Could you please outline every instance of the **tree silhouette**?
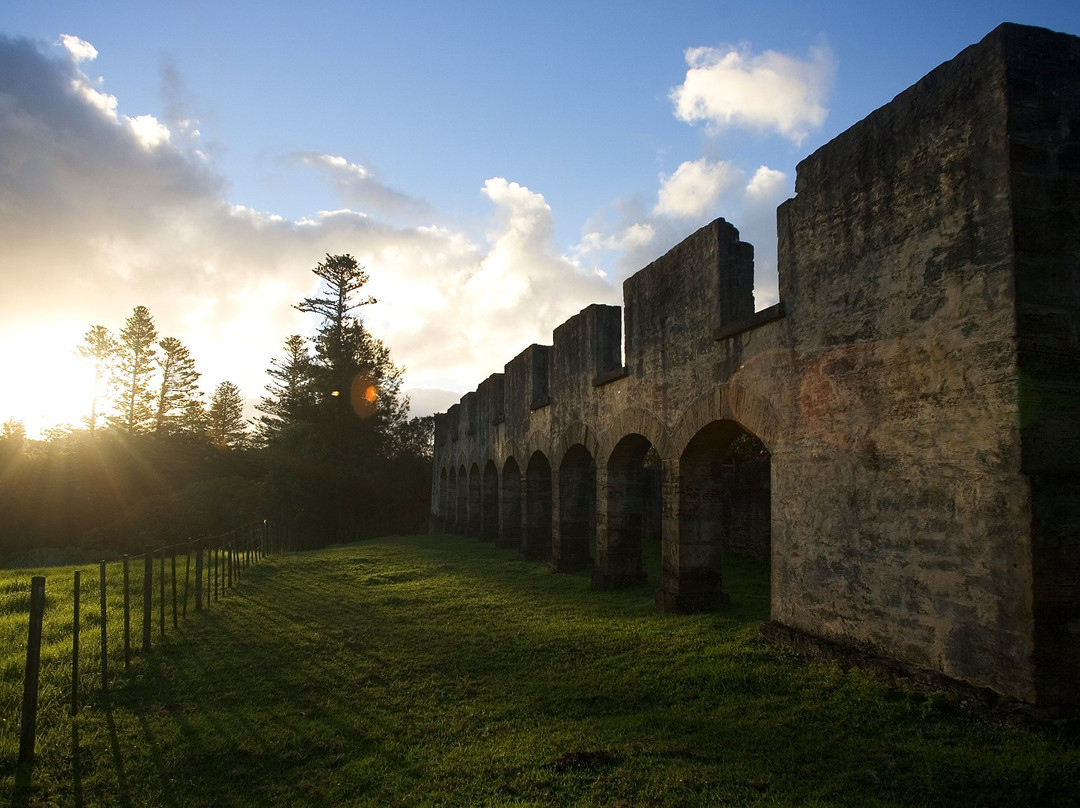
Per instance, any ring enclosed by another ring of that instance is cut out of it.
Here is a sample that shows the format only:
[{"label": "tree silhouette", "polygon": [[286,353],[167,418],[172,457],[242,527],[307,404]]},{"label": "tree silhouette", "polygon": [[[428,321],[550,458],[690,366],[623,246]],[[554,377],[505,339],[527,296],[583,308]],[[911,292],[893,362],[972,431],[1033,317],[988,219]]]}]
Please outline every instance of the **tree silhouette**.
[{"label": "tree silhouette", "polygon": [[117,373],[114,380],[118,390],[119,411],[112,420],[129,434],[141,433],[148,430],[153,418],[151,380],[154,367],[155,350],[154,346],[158,335],[152,316],[146,306],[135,306],[120,333]]},{"label": "tree silhouette", "polygon": [[419,424],[408,430],[408,399],[401,394],[402,370],[392,362],[389,348],[368,331],[354,312],[376,300],[360,293],[369,276],[350,255],[329,255],[311,271],[324,281],[320,294],[303,299],[295,308],[320,316],[312,357],[300,337],[286,341],[287,356],[268,371],[274,381],[259,408],[267,448],[268,478],[272,502],[288,503],[293,518],[319,530],[326,540],[355,538],[402,524],[401,493],[418,489],[408,479],[423,477],[426,492],[428,471],[423,458],[412,464],[401,460],[424,430]]},{"label": "tree silhouette", "polygon": [[280,436],[283,430],[290,426],[310,420],[314,404],[314,371],[312,359],[307,350],[307,341],[299,335],[291,335],[284,342],[285,355],[283,359],[273,359],[267,373],[273,381],[265,387],[267,394],[256,407],[263,414],[259,416],[259,430],[262,441],[267,443]]},{"label": "tree silhouette", "polygon": [[188,350],[179,340],[173,337],[165,337],[158,344],[163,353],[159,361],[160,375],[154,422],[154,430],[157,434],[179,432],[197,433],[202,430],[204,419],[202,403],[199,399],[197,383],[200,375],[195,369],[195,363]]},{"label": "tree silhouette", "polygon": [[247,423],[243,415],[243,398],[238,387],[230,381],[224,381],[218,385],[211,398],[207,431],[212,443],[220,449],[244,448],[248,443]]},{"label": "tree silhouette", "polygon": [[85,420],[92,435],[96,430],[98,415],[98,400],[103,381],[107,380],[111,364],[116,357],[119,347],[117,340],[105,326],[93,325],[84,335],[83,341],[77,348],[79,355],[93,363],[93,375],[90,414]]}]

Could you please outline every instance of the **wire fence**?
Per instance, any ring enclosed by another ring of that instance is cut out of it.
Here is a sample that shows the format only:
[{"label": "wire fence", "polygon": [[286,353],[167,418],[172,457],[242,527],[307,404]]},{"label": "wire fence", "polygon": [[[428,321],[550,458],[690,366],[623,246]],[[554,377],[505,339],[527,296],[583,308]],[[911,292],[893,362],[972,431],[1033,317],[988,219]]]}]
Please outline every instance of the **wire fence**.
[{"label": "wire fence", "polygon": [[[70,633],[70,660],[57,656],[56,636],[51,637],[48,664],[70,666],[70,714],[76,715],[85,699],[109,692],[110,676],[118,667],[129,668],[134,656],[150,654],[155,632],[161,640],[192,613],[208,610],[224,598],[250,568],[266,556],[299,550],[298,536],[288,528],[266,521],[245,525],[230,532],[155,548],[111,562],[99,562],[96,576],[74,569],[70,590],[62,583],[50,589],[51,614],[70,596],[70,621],[49,619],[50,632]],[[23,685],[18,764],[32,766],[36,735],[43,632],[46,608],[46,577],[34,576],[30,583],[26,663]],[[6,592],[20,600],[15,609],[21,611],[25,600],[25,578],[15,591]],[[89,649],[85,643],[87,633],[96,635]]]}]

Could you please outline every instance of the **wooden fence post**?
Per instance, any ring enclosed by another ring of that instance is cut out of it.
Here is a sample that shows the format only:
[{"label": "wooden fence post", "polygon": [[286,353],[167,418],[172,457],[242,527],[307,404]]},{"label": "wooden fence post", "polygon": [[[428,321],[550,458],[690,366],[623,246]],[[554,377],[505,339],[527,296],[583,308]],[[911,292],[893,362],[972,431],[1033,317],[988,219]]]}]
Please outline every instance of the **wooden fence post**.
[{"label": "wooden fence post", "polygon": [[124,626],[124,663],[126,669],[130,664],[130,597],[129,574],[129,556],[124,553],[123,560],[123,594]]},{"label": "wooden fence post", "polygon": [[172,615],[174,628],[178,628],[177,596],[176,555],[174,550],[171,557],[171,578],[172,600]]},{"label": "wooden fence post", "polygon": [[106,561],[101,561],[99,566],[100,572],[99,576],[100,594],[100,623],[101,645],[101,677],[103,694],[108,692],[108,677],[107,622],[106,571]]},{"label": "wooden fence post", "polygon": [[202,600],[202,590],[203,550],[201,542],[196,546],[195,575],[195,606],[194,604],[195,611],[201,611],[203,605]]},{"label": "wooden fence post", "polygon": [[153,551],[149,548],[145,548],[144,555],[143,602],[143,634],[142,650],[144,654],[148,654],[151,649],[152,621],[152,598],[153,590],[152,586],[153,570]]},{"label": "wooden fence post", "polygon": [[160,550],[159,563],[159,620],[160,636],[164,637],[165,633],[165,610],[166,612],[165,596],[166,592],[165,587],[165,557],[164,549]]},{"label": "wooden fence post", "polygon": [[20,764],[33,762],[35,742],[41,643],[44,605],[45,601],[45,577],[35,575],[32,579],[30,614],[22,712],[22,720],[19,759]]},{"label": "wooden fence post", "polygon": [[191,557],[190,544],[187,549],[184,588],[183,606],[182,613],[186,621],[188,598],[189,600],[189,585],[190,577]]},{"label": "wooden fence post", "polygon": [[78,711],[79,665],[80,612],[80,595],[81,571],[75,569],[74,573],[73,596],[73,623],[72,646],[72,690],[71,715],[76,715]]}]

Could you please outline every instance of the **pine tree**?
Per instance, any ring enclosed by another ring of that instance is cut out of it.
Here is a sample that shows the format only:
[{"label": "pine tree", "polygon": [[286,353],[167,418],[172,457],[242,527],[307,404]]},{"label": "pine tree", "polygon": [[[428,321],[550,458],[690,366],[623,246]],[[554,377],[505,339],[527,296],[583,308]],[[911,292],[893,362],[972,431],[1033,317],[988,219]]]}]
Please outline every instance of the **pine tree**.
[{"label": "pine tree", "polygon": [[[277,383],[266,388],[273,394],[259,405],[269,453],[269,485],[276,501],[287,502],[293,510],[292,518],[302,519],[311,530],[343,539],[390,529],[401,523],[402,510],[398,492],[404,490],[402,472],[413,475],[413,464],[399,462],[399,450],[410,442],[397,434],[407,423],[409,401],[401,393],[403,371],[391,362],[389,347],[369,333],[355,313],[358,308],[375,302],[373,298],[358,295],[369,278],[351,255],[329,256],[312,271],[325,282],[320,295],[303,299],[295,308],[322,318],[314,342],[314,357],[308,355],[304,342],[296,336],[287,343],[289,358],[269,371]],[[427,491],[429,471],[423,467],[418,472]],[[304,406],[294,406],[299,397]]]},{"label": "pine tree", "polygon": [[196,433],[201,432],[203,406],[199,398],[197,382],[200,375],[195,369],[195,363],[188,349],[175,337],[165,337],[158,344],[163,352],[159,361],[160,377],[154,419],[154,431],[159,434],[182,432]]},{"label": "pine tree", "polygon": [[212,443],[220,449],[246,447],[248,440],[247,423],[243,415],[243,398],[238,387],[230,381],[224,381],[219,384],[213,394],[210,405],[207,431]]},{"label": "pine tree", "polygon": [[256,407],[262,414],[259,418],[260,436],[265,443],[279,436],[286,427],[311,420],[314,405],[313,368],[312,359],[307,350],[307,341],[299,335],[292,335],[284,342],[285,356],[281,360],[273,359],[267,373],[274,381],[265,388],[269,395],[262,398]]},{"label": "pine tree", "polygon": [[107,378],[111,363],[115,360],[119,347],[117,340],[105,326],[93,325],[84,335],[82,344],[78,345],[78,352],[83,358],[93,361],[93,376],[90,414],[85,420],[91,434],[95,433],[98,417],[98,401],[102,383]]},{"label": "pine tree", "polygon": [[120,333],[118,360],[114,380],[118,413],[112,418],[115,423],[130,434],[148,431],[153,421],[151,380],[154,369],[155,345],[158,334],[151,314],[145,306],[136,306]]},{"label": "pine tree", "polygon": [[323,317],[316,339],[312,374],[319,414],[314,424],[340,453],[367,462],[374,455],[387,456],[393,432],[407,419],[408,401],[399,395],[403,371],[391,362],[389,347],[369,333],[354,312],[361,307],[377,302],[373,296],[359,298],[357,294],[370,278],[352,255],[329,255],[311,271],[324,281],[323,295],[304,299],[296,308]]},{"label": "pine tree", "polygon": [[317,265],[312,271],[325,282],[326,293],[323,297],[306,298],[294,307],[303,312],[317,314],[323,318],[324,323],[321,329],[318,343],[320,355],[326,365],[333,367],[339,367],[348,362],[348,350],[345,344],[345,330],[351,321],[350,313],[361,306],[377,303],[376,299],[370,296],[362,300],[354,300],[352,296],[368,282],[369,276],[351,255],[327,255],[326,261]]}]

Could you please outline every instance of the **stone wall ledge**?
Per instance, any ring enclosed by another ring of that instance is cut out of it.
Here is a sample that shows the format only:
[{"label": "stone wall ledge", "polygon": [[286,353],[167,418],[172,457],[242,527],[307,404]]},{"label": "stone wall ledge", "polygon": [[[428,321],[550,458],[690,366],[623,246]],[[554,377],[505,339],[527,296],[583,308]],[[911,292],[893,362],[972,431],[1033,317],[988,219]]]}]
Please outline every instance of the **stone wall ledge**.
[{"label": "stone wall ledge", "polygon": [[713,335],[714,340],[719,341],[759,327],[773,321],[781,319],[785,316],[783,301],[756,312],[752,315],[739,319],[727,324],[723,324],[714,328]]},{"label": "stone wall ledge", "polygon": [[592,381],[592,387],[600,387],[626,377],[630,376],[630,370],[628,366],[624,366],[596,376]]}]

